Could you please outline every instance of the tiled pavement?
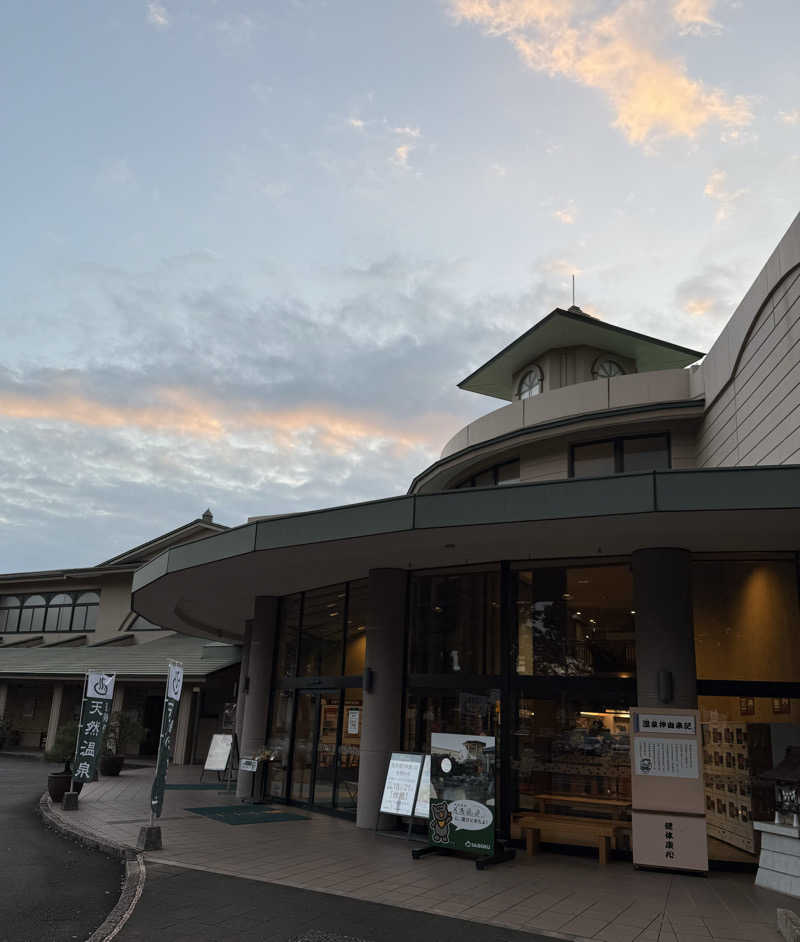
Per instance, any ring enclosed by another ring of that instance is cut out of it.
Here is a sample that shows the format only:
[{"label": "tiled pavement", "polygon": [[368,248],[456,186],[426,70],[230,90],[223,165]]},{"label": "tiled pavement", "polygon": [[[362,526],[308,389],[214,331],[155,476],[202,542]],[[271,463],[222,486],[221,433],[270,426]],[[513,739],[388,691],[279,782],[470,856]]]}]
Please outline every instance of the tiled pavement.
[{"label": "tiled pavement", "polygon": [[[783,942],[775,929],[777,907],[800,909],[794,899],[754,887],[752,874],[712,873],[706,878],[634,870],[630,863],[615,862],[601,868],[594,859],[542,853],[531,859],[519,853],[515,861],[478,872],[468,860],[432,856],[412,862],[408,843],[355,828],[352,823],[317,813],[310,820],[230,826],[184,810],[189,807],[235,803],[235,799],[209,791],[168,790],[161,821],[164,850],[146,855],[149,861],[307,889],[520,930],[551,933],[556,937],[601,940],[608,942]],[[119,843],[135,846],[139,828],[147,819],[152,769],[134,769],[83,787],[78,812],[56,812],[84,828]],[[198,782],[199,772],[196,768],[172,767],[169,782]]]}]

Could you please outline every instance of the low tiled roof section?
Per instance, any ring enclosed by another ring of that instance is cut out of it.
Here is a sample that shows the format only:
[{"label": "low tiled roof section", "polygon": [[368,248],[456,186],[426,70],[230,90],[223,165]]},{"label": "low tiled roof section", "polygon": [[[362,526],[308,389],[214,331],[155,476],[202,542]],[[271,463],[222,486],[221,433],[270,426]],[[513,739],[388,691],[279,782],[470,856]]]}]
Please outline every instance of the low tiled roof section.
[{"label": "low tiled roof section", "polygon": [[113,645],[70,647],[0,648],[0,678],[22,675],[64,677],[84,675],[89,668],[116,672],[122,678],[165,677],[169,659],[182,662],[187,680],[193,678],[199,679],[240,661],[240,648],[234,645],[222,644],[184,636],[176,635],[132,646],[118,647]]}]

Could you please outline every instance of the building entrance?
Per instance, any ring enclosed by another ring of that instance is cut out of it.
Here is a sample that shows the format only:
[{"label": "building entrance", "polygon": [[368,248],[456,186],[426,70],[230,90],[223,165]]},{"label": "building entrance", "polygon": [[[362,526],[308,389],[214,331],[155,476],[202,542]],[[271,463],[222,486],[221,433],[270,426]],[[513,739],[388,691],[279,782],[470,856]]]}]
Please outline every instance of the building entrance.
[{"label": "building entrance", "polygon": [[312,806],[321,810],[336,810],[355,814],[357,800],[362,710],[362,691],[356,688],[326,690],[296,690],[292,751],[289,767],[288,797],[291,801]]}]

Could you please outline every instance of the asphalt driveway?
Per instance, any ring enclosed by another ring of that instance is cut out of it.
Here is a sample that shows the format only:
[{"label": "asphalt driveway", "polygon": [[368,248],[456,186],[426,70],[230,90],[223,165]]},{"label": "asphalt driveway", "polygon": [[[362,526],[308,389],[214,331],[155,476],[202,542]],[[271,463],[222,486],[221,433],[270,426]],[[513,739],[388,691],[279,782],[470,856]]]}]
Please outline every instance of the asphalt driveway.
[{"label": "asphalt driveway", "polygon": [[0,873],[3,877],[0,895],[0,942],[82,942],[101,924],[118,900],[123,870],[120,861],[67,840],[44,826],[37,812],[38,801],[46,787],[47,773],[58,768],[40,760],[14,758],[0,754]]}]

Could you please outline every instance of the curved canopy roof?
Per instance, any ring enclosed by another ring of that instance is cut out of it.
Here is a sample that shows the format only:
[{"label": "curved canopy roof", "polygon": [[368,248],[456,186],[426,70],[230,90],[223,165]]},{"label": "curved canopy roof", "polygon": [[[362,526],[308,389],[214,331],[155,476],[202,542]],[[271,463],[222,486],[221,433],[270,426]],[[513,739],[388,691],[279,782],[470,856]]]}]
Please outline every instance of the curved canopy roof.
[{"label": "curved canopy roof", "polygon": [[257,596],[283,595],[364,577],[374,568],[419,569],[520,560],[622,556],[646,546],[680,546],[696,552],[795,551],[800,530],[800,467],[652,472],[489,488],[471,488],[433,494],[402,497],[256,521],[210,538],[170,549],[134,573],[132,608],[154,623],[192,635],[240,640]]},{"label": "curved canopy roof", "polygon": [[557,308],[458,384],[462,389],[510,401],[514,400],[515,392],[512,380],[515,373],[550,350],[565,347],[588,346],[610,351],[635,360],[639,372],[686,367],[703,357],[704,353],[677,345],[611,324],[586,314],[576,307],[566,310]]}]

